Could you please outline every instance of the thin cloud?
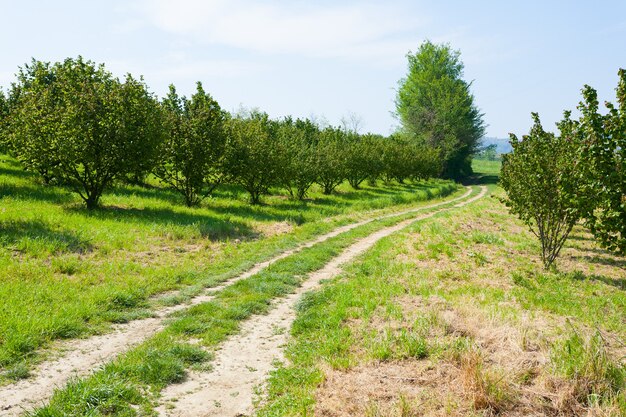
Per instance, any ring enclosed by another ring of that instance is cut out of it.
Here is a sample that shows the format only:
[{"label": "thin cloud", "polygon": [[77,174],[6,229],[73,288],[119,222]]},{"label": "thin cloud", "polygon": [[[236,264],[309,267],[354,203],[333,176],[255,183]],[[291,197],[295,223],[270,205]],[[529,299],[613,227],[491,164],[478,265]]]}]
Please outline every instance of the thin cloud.
[{"label": "thin cloud", "polygon": [[361,2],[350,4],[320,6],[303,3],[255,2],[247,0],[223,1],[180,0],[175,2],[164,0],[151,1],[141,0],[134,6],[139,15],[146,19],[148,23],[164,31],[191,38],[198,42],[228,46],[264,54],[297,54],[312,57],[355,57],[388,55],[389,48],[394,54],[401,47],[406,47],[408,35],[414,38],[422,22],[403,10],[402,6],[379,5]]},{"label": "thin cloud", "polygon": [[157,65],[147,65],[135,61],[113,60],[107,63],[107,68],[115,75],[120,77],[129,72],[135,76],[141,75],[151,87],[156,89],[158,93],[163,94],[167,91],[167,85],[173,82],[206,81],[210,79],[224,79],[240,77],[250,73],[259,73],[269,69],[265,65],[245,60],[234,60],[222,59],[191,61],[182,54],[179,56],[173,55]]}]

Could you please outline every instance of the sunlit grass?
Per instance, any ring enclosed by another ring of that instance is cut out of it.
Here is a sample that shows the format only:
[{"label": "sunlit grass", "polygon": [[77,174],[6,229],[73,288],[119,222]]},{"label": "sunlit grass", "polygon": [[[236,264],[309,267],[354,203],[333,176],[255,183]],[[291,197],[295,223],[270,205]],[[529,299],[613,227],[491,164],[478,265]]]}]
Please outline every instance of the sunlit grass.
[{"label": "sunlit grass", "polygon": [[[337,412],[361,410],[364,415],[399,415],[408,403],[408,415],[437,414],[472,415],[552,413],[566,415],[588,411],[595,415],[622,415],[626,409],[626,369],[622,358],[626,311],[626,289],[619,259],[603,262],[585,257],[591,243],[569,242],[563,256],[572,258],[560,271],[546,274],[537,258],[532,234],[494,197],[489,196],[466,207],[420,222],[379,242],[343,274],[304,298],[291,331],[292,339],[286,348],[287,360],[272,373],[259,416],[307,415],[326,412],[319,404],[330,392]],[[407,378],[415,380],[413,393],[385,391],[384,386],[393,386],[393,379],[383,379],[387,363],[396,372],[405,365]],[[352,381],[371,374],[379,375],[380,397],[374,388],[364,391]],[[339,385],[328,385],[328,375],[343,376]],[[605,274],[570,270],[578,268],[601,269]],[[497,198],[500,191],[492,186]]]},{"label": "sunlit grass", "polygon": [[53,340],[74,338],[105,331],[111,323],[119,323],[149,315],[152,307],[151,296],[171,290],[186,289],[180,297],[170,297],[169,302],[174,303],[241,272],[258,262],[336,227],[367,216],[369,211],[380,209],[395,210],[455,192],[462,193],[454,183],[440,181],[383,187],[367,187],[356,192],[343,184],[335,195],[325,196],[314,189],[307,202],[291,201],[278,189],[259,206],[249,206],[246,193],[235,187],[224,187],[198,208],[191,209],[184,206],[178,195],[153,183],[150,188],[120,185],[103,196],[101,208],[92,212],[85,209],[79,197],[66,188],[41,185],[36,175],[26,172],[10,157],[0,155],[0,318],[0,380],[26,375],[20,369],[28,369],[33,361],[42,358],[37,352]]},{"label": "sunlit grass", "polygon": [[[109,386],[124,387],[132,392],[157,392],[165,385],[175,382],[180,378],[179,371],[184,362],[178,355],[168,355],[175,348],[191,338],[200,346],[211,349],[215,348],[230,335],[237,333],[241,322],[255,314],[262,314],[269,310],[271,301],[292,292],[310,272],[320,269],[343,249],[359,238],[366,236],[383,227],[397,223],[415,214],[405,214],[363,225],[276,262],[262,271],[244,280],[239,281],[217,293],[214,300],[191,307],[176,314],[169,323],[165,330],[110,363],[100,370],[82,380],[74,382],[56,391],[48,405],[33,412],[34,416],[62,415],[77,416],[82,414],[71,411],[70,403],[78,410],[85,410],[88,403],[95,407],[102,407],[104,403],[116,410],[116,415],[122,415],[132,408],[129,403],[150,411],[153,399],[149,396],[139,399],[123,396],[107,397],[93,401],[91,390],[104,391]],[[407,334],[399,336],[397,354],[403,357],[407,355],[418,356],[427,354],[421,340]],[[153,364],[153,358],[163,358],[163,361]],[[201,361],[209,358],[197,358]]]}]

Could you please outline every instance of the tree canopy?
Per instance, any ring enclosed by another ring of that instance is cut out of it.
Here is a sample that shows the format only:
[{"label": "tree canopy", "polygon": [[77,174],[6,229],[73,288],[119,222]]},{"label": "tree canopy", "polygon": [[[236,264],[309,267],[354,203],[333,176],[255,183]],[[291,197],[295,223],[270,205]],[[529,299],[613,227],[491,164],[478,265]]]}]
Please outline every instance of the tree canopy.
[{"label": "tree canopy", "polygon": [[471,174],[471,156],[476,152],[485,130],[483,115],[474,103],[474,98],[470,90],[471,84],[463,80],[463,64],[460,59],[460,52],[445,44],[438,45],[426,40],[419,48],[416,53],[407,55],[408,63],[408,76],[400,80],[396,101],[396,111],[406,134],[438,150],[443,163],[443,176],[447,178],[461,179]]},{"label": "tree canopy", "polygon": [[121,82],[103,67],[79,57],[52,64],[33,60],[32,64],[21,67],[11,93],[12,102],[10,120],[11,149],[26,168],[40,172],[46,180],[54,180],[72,186],[91,210],[96,207],[103,192],[114,180],[135,170],[142,160],[152,160],[161,137],[161,119],[157,100],[149,93],[145,84],[129,75]]},{"label": "tree canopy", "polygon": [[578,181],[577,168],[577,144],[568,138],[569,125],[566,121],[560,124],[561,130],[560,135],[545,131],[537,114],[533,113],[534,124],[529,133],[519,140],[515,135],[511,135],[512,153],[505,155],[501,171],[500,184],[508,194],[504,201],[511,211],[529,226],[531,232],[539,238],[542,248],[541,257],[545,268],[549,268],[554,262],[573,227],[582,216],[581,198],[583,191],[582,183]]},{"label": "tree canopy", "polygon": [[160,157],[159,163],[154,171],[157,177],[181,194],[189,207],[197,205],[219,185],[223,178],[223,163],[226,138],[224,128],[226,115],[215,100],[204,89],[199,81],[195,92],[190,99],[178,95],[174,86],[170,86],[170,91],[163,101],[165,139],[159,153]]}]

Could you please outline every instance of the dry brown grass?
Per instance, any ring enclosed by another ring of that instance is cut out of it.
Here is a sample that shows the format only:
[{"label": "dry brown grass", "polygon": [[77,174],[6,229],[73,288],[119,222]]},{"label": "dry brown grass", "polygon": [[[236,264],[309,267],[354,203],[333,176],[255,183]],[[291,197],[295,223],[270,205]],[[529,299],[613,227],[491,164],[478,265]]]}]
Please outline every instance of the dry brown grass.
[{"label": "dry brown grass", "polygon": [[[450,292],[467,284],[510,292],[514,286],[509,271],[522,269],[541,270],[540,258],[525,241],[526,227],[515,221],[497,223],[489,219],[489,214],[497,211],[484,210],[484,215],[455,219],[445,226],[453,232],[444,237],[412,232],[393,261],[412,267],[413,273],[397,278],[410,292],[393,300],[401,312],[400,317],[391,317],[381,307],[366,321],[354,319],[347,323],[357,336],[352,351],[361,364],[346,371],[326,369],[326,380],[317,392],[315,414],[321,416],[465,416],[469,415],[544,416],[620,416],[616,403],[600,405],[587,401],[589,392],[583,381],[555,375],[551,367],[550,348],[567,333],[569,318],[544,311],[524,309],[513,296],[494,304],[484,305],[481,294],[469,294],[450,299],[434,295],[425,298],[415,294],[426,279],[437,289]],[[575,228],[574,239],[567,245],[558,261],[559,270],[566,272],[579,271],[586,275],[600,275],[615,282],[611,283],[618,289],[626,276],[624,259],[600,250],[583,228]],[[417,318],[429,324],[421,333],[435,352],[429,358],[388,361],[377,361],[367,357],[364,341],[373,334],[410,330]],[[608,335],[606,346],[608,356],[625,359],[625,346],[617,335]],[[496,243],[472,242],[477,233],[494,238]],[[429,252],[428,243],[446,244],[439,253]],[[587,335],[597,330],[580,323],[577,327]],[[467,348],[455,349],[455,341],[467,340]]]},{"label": "dry brown grass", "polygon": [[266,237],[270,237],[278,235],[286,234],[292,232],[294,228],[293,224],[287,221],[281,221],[283,222],[263,223],[259,223],[254,227],[254,231]]}]

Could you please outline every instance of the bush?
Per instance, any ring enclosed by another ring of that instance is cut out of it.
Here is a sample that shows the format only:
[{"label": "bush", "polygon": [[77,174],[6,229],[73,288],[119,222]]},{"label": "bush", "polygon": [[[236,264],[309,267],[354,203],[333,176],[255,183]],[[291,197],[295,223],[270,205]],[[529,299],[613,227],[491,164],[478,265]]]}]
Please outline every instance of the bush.
[{"label": "bush", "polygon": [[530,229],[540,240],[542,249],[541,258],[545,268],[549,268],[554,262],[574,225],[581,217],[580,199],[582,194],[582,187],[577,178],[577,164],[576,143],[567,136],[568,117],[560,125],[563,134],[560,136],[544,131],[538,115],[533,113],[534,124],[529,134],[520,141],[515,135],[511,135],[512,153],[505,155],[502,167],[500,181],[507,194],[504,202]]},{"label": "bush", "polygon": [[6,153],[8,149],[8,141],[6,136],[8,133],[9,102],[2,89],[0,90],[0,153]]},{"label": "bush", "polygon": [[179,97],[174,86],[170,86],[169,95],[161,102],[164,114],[165,139],[159,153],[160,161],[155,171],[155,175],[183,196],[185,203],[188,207],[196,206],[218,186],[223,178],[223,163],[225,148],[225,140],[224,123],[227,117],[214,99],[204,91],[202,84],[198,81],[196,93],[189,100],[185,97]]},{"label": "bush", "polygon": [[250,203],[255,204],[260,203],[260,195],[268,193],[270,187],[277,184],[282,175],[283,164],[285,154],[282,150],[276,138],[276,130],[266,114],[254,113],[248,117],[236,117],[227,122],[227,143],[225,157],[225,170],[231,181],[243,187],[250,194]]},{"label": "bush", "polygon": [[309,120],[296,120],[295,123],[292,119],[288,118],[281,122],[277,133],[280,146],[284,153],[281,183],[288,191],[291,197],[300,200],[304,199],[310,187],[317,181],[319,173],[319,167],[316,160],[316,149],[319,133],[318,127]]},{"label": "bush", "polygon": [[138,163],[147,168],[141,161],[152,161],[161,138],[161,115],[158,104],[143,82],[127,75],[123,83],[106,71],[103,65],[97,66],[92,62],[79,57],[52,64],[35,61],[19,70],[17,83],[13,87],[11,94],[13,103],[10,118],[10,149],[26,168],[39,172],[48,181],[55,179],[74,188],[90,209],[97,207],[102,193],[115,180],[135,170]]},{"label": "bush", "polygon": [[382,171],[382,161],[379,143],[382,138],[381,136],[370,134],[362,135],[358,135],[354,133],[347,133],[347,141],[348,151],[346,155],[346,176],[349,183],[354,189],[359,189],[362,182],[369,178],[376,179]]},{"label": "bush", "polygon": [[320,137],[318,145],[316,148],[316,162],[319,168],[319,174],[317,182],[323,189],[323,193],[327,195],[332,193],[338,185],[342,183],[346,178],[347,174],[346,159],[347,161],[347,146],[345,133],[340,128],[327,127],[320,132]]},{"label": "bush", "polygon": [[608,113],[604,116],[598,113],[598,101],[596,91],[587,85],[583,90],[584,101],[578,105],[582,115],[579,123],[575,124],[573,135],[579,134],[580,152],[584,162],[581,166],[579,178],[586,186],[585,212],[586,224],[603,247],[622,254],[626,254],[626,70],[622,69],[618,72],[620,79],[617,89],[618,108],[607,102]]}]

